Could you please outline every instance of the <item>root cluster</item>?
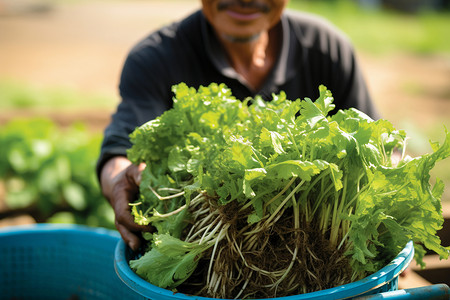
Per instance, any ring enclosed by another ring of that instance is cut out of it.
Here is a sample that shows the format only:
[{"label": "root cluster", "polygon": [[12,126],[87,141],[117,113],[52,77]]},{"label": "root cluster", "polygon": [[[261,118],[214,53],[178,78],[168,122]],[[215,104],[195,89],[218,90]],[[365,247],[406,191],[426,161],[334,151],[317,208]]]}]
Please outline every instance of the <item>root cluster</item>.
[{"label": "root cluster", "polygon": [[247,221],[248,211],[243,210],[233,203],[219,207],[211,198],[191,207],[193,222],[186,233],[184,240],[191,242],[204,242],[215,236],[217,242],[203,256],[194,274],[177,289],[181,292],[194,295],[217,298],[271,298],[306,293],[333,287],[350,282],[352,273],[348,261],[343,255],[342,250],[332,249],[327,238],[327,233],[323,234],[318,229],[314,221],[307,223],[302,216],[294,216],[291,209],[283,209],[273,219],[264,218],[256,223],[250,225]]}]

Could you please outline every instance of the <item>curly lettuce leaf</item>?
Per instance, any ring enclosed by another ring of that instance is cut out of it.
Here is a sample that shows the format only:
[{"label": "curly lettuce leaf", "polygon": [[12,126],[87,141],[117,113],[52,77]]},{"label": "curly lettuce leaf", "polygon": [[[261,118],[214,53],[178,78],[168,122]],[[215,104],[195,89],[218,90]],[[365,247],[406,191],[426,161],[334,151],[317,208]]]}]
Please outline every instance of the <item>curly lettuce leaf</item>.
[{"label": "curly lettuce leaf", "polygon": [[211,246],[208,244],[195,244],[182,241],[168,234],[154,234],[153,237],[151,250],[147,252],[141,257],[135,260],[130,260],[130,267],[140,276],[149,282],[159,287],[172,289],[185,281],[192,273],[195,269],[204,251]]}]

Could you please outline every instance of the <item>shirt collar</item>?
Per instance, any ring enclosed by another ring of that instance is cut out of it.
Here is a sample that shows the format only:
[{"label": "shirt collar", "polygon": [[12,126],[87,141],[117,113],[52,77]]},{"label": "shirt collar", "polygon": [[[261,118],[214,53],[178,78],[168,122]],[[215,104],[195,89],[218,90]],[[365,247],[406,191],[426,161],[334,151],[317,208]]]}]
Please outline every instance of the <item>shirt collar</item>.
[{"label": "shirt collar", "polygon": [[[201,33],[205,42],[206,51],[208,54],[209,58],[220,73],[226,77],[238,80],[250,90],[246,82],[230,65],[227,59],[226,54],[216,36],[211,25],[208,22],[202,13],[202,31]],[[287,18],[284,13],[281,17],[282,37],[282,46],[274,68],[267,78],[266,82],[258,93],[265,91],[270,93],[274,92],[274,85],[280,86],[286,82],[293,68],[289,68],[288,60],[289,56],[290,40],[290,32]]]}]

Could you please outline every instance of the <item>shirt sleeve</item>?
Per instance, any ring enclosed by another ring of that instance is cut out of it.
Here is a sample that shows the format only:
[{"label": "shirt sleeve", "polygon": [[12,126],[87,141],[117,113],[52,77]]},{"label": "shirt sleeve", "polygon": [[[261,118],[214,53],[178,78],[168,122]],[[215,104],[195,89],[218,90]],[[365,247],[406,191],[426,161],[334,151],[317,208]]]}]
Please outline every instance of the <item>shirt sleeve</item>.
[{"label": "shirt sleeve", "polygon": [[172,103],[167,99],[171,99],[170,92],[166,87],[164,70],[162,70],[160,60],[158,53],[149,49],[140,47],[131,51],[124,64],[121,76],[119,87],[121,101],[117,108],[116,112],[112,115],[112,120],[105,130],[99,159],[96,167],[98,177],[105,162],[109,159],[115,156],[126,156],[127,149],[131,147],[129,136],[135,129],[150,120],[155,118],[171,107]]}]

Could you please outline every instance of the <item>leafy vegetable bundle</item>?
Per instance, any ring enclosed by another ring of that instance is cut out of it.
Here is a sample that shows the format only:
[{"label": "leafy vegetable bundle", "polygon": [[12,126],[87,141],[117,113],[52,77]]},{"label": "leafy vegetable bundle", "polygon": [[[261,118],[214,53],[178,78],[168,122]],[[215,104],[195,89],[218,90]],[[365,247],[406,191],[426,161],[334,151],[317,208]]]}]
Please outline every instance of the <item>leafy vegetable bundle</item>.
[{"label": "leafy vegetable bundle", "polygon": [[[233,97],[230,90],[223,84],[212,84],[197,90],[182,83],[173,87],[175,95],[173,108],[137,129],[130,135],[133,145],[127,156],[135,163],[146,162],[142,178],[139,201],[133,204],[132,211],[138,224],[152,224],[156,229],[155,233],[146,235],[148,245],[145,255],[129,263],[136,273],[154,285],[191,294],[221,298],[253,298],[276,297],[310,292],[348,283],[362,278],[382,267],[399,253],[409,240],[415,241],[416,259],[421,264],[426,247],[447,259],[450,247],[442,247],[436,233],[443,224],[440,199],[445,187],[440,179],[430,186],[430,171],[436,162],[450,156],[450,139],[447,130],[444,144],[431,143],[434,152],[414,159],[405,155],[406,133],[397,130],[386,120],[375,121],[356,109],[340,110],[329,116],[334,107],[332,95],[323,85],[319,87],[320,97],[314,102],[309,99],[290,101],[281,93],[268,102],[258,98],[241,101]],[[399,164],[392,165],[392,156],[396,148],[404,150]]]}]

